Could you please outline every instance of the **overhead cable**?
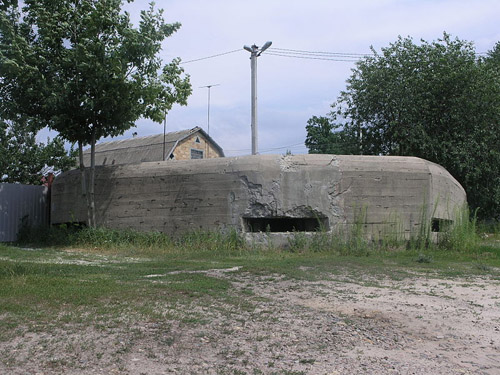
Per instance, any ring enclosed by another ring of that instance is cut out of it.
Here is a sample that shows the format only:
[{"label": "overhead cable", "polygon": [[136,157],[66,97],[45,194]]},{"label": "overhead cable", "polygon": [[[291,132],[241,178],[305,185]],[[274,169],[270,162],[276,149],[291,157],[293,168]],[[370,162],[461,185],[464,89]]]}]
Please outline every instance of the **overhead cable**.
[{"label": "overhead cable", "polygon": [[366,56],[373,55],[373,53],[364,53],[366,54],[358,53],[335,52],[312,51],[299,50],[291,49],[286,49],[271,47],[268,51],[274,51],[279,53],[290,54],[312,55],[315,56],[330,56],[345,57],[349,57],[358,58]]},{"label": "overhead cable", "polygon": [[203,60],[209,59],[225,55],[237,52],[242,51],[242,49],[238,49],[234,50],[217,54],[201,58],[186,61],[182,61],[181,64],[185,64]]},{"label": "overhead cable", "polygon": [[[358,61],[364,57],[374,56],[374,53],[357,53],[337,52],[311,51],[290,49],[270,47],[266,53],[268,55],[283,57],[304,59],[329,61],[350,62],[354,62]],[[242,48],[233,50],[213,55],[181,62],[181,64],[185,64],[204,60],[218,57],[242,51]],[[475,55],[487,55],[489,52],[479,52]]]},{"label": "overhead cable", "polygon": [[359,60],[359,58],[355,59],[342,59],[338,58],[320,57],[316,57],[300,55],[283,54],[271,52],[267,52],[266,55],[278,56],[282,57],[295,58],[301,59],[318,60],[330,61],[351,62],[355,62]]},{"label": "overhead cable", "polygon": [[[270,148],[263,150],[259,151],[262,152],[266,152],[291,147],[302,145],[304,144],[304,142],[300,142],[295,144],[278,147]],[[231,152],[237,152],[244,151],[248,151],[251,149],[239,149],[235,150],[226,150],[224,151]]]}]

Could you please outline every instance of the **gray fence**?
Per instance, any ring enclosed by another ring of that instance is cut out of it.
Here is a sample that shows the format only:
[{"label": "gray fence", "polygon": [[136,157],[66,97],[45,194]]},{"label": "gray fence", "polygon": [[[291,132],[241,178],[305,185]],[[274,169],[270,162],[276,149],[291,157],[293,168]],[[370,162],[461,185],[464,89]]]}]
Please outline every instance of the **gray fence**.
[{"label": "gray fence", "polygon": [[35,226],[48,225],[49,221],[48,210],[48,188],[44,186],[38,186],[15,184],[0,183],[0,242],[7,242],[16,241],[19,230],[23,224],[30,226]]}]

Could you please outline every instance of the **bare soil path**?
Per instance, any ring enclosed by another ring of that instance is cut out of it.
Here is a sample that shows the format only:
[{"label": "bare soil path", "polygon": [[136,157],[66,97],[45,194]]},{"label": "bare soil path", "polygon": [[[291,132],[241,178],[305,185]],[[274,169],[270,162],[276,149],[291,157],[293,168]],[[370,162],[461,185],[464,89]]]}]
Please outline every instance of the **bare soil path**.
[{"label": "bare soil path", "polygon": [[92,326],[62,327],[38,332],[19,329],[19,334],[12,339],[0,342],[0,374],[300,374],[478,374],[493,375],[500,374],[500,281],[478,277],[443,279],[416,274],[401,280],[385,278],[327,275],[319,281],[299,281],[275,275],[256,276],[237,269],[230,272],[206,271],[209,276],[231,280],[235,301],[207,300],[174,308],[160,305],[151,306],[166,318],[157,322],[127,320],[126,314],[117,321]]}]

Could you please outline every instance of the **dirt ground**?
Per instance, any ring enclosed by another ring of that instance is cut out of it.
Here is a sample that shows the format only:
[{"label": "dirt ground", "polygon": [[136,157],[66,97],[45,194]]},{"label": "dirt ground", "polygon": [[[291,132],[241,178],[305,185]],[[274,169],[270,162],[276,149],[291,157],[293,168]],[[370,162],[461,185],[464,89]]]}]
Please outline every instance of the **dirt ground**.
[{"label": "dirt ground", "polygon": [[[108,326],[78,327],[74,329],[57,328],[50,332],[22,332],[14,339],[0,343],[0,374],[249,374],[500,374],[500,281],[476,277],[464,279],[438,279],[421,275],[398,280],[371,277],[327,276],[323,281],[297,281],[278,276],[257,276],[245,273],[244,269],[237,272],[208,271],[209,275],[230,280],[237,296],[249,296],[230,304],[219,301],[211,303],[180,306],[176,312],[159,305],[153,307],[166,315],[165,322],[124,322]],[[168,314],[181,311],[193,321],[173,318]]]}]

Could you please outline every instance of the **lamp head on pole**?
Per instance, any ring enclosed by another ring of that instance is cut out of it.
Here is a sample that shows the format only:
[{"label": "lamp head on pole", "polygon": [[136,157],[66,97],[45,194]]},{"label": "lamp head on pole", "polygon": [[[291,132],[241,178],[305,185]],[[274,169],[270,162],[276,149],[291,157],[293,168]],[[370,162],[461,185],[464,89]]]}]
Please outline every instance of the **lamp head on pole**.
[{"label": "lamp head on pole", "polygon": [[261,54],[263,52],[272,45],[272,41],[268,41],[262,46],[261,50]]},{"label": "lamp head on pole", "polygon": [[272,41],[268,41],[260,48],[256,45],[255,44],[251,46],[245,45],[242,48],[254,55],[259,56],[268,48],[272,45]]}]

